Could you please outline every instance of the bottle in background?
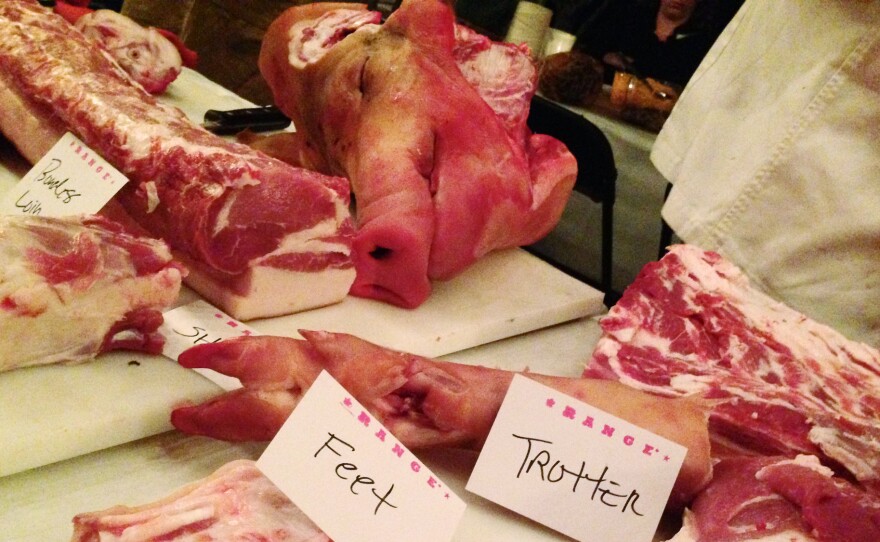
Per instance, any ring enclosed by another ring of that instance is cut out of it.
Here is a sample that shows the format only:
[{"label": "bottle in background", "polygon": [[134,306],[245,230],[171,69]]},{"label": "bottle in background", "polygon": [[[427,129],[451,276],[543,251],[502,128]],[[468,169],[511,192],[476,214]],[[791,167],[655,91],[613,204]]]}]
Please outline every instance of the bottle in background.
[{"label": "bottle in background", "polygon": [[504,41],[516,44],[525,43],[529,46],[532,56],[535,60],[539,60],[543,57],[544,46],[548,35],[553,12],[548,5],[548,0],[523,0],[518,3]]}]

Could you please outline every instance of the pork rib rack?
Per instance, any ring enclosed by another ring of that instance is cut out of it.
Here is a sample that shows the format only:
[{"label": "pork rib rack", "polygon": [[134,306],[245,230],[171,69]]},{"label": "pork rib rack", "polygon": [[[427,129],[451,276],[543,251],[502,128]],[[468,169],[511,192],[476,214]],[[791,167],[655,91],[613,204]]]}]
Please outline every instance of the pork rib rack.
[{"label": "pork rib rack", "polygon": [[525,123],[536,86],[536,70],[525,49],[509,44],[500,44],[456,24],[452,10],[440,0],[407,0],[381,25],[379,12],[367,11],[364,4],[319,3],[289,8],[269,28],[264,38],[259,68],[272,89],[276,104],[290,117],[306,141],[301,145],[319,156],[309,161],[350,179],[357,207],[357,232],[353,248],[357,275],[351,294],[416,308],[431,294],[431,281],[451,279],[492,250],[529,244],[541,238],[555,226],[569,198],[577,174],[577,161],[561,142],[549,136],[531,133]]},{"label": "pork rib rack", "polygon": [[738,268],[718,254],[687,245],[676,245],[662,260],[648,264],[601,323],[603,332],[583,376],[615,379],[641,390],[668,396],[701,395],[716,401],[709,418],[714,454],[815,455],[832,467],[844,470],[870,490],[880,489],[880,351],[852,340],[758,291]]},{"label": "pork rib rack", "polygon": [[347,180],[292,167],[246,146],[217,137],[188,120],[180,110],[162,105],[128,78],[103,50],[59,16],[29,0],[0,1],[0,94],[4,103],[0,127],[31,162],[46,152],[65,128],[74,133],[132,180],[116,197],[130,217],[150,233],[165,240],[190,270],[187,284],[238,319],[247,319],[284,314],[342,300],[355,277],[351,254],[352,231]]}]

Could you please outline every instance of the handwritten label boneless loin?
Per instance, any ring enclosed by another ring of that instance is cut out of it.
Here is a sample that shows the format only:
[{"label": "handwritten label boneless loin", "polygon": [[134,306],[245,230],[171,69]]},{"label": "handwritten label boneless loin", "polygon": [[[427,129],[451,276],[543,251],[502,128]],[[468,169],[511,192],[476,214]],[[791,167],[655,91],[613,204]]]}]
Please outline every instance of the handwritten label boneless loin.
[{"label": "handwritten label boneless loin", "polygon": [[449,542],[466,506],[430,469],[404,446],[375,418],[326,372],[322,371],[257,462],[258,467],[335,542],[360,542],[378,540],[418,540],[426,542]]},{"label": "handwritten label boneless loin", "polygon": [[637,426],[520,375],[514,378],[467,485],[466,489],[578,540],[591,540],[600,531],[605,542],[635,542],[652,540],[673,484],[686,454],[686,449]]},{"label": "handwritten label boneless loin", "polygon": [[0,206],[0,212],[7,214],[23,214],[56,217],[97,213],[128,180],[125,176],[68,131],[34,166],[5,197]]}]

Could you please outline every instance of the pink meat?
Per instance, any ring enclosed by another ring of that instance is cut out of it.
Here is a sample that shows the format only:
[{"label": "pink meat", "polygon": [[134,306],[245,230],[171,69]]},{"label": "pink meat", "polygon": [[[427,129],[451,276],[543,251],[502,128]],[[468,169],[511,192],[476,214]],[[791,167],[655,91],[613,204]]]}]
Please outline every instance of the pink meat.
[{"label": "pink meat", "polygon": [[716,401],[709,420],[714,447],[733,451],[793,456],[799,453],[817,455],[830,465],[842,466],[866,486],[877,488],[880,483],[880,351],[849,340],[835,331],[808,318],[753,288],[742,272],[719,255],[686,245],[677,245],[662,260],[647,265],[601,323],[603,331],[584,376],[615,379],[638,389],[668,396],[700,395]]},{"label": "pink meat", "polygon": [[[191,348],[178,357],[182,366],[208,368],[240,379],[244,387],[195,406],[180,407],[173,411],[171,421],[181,431],[228,440],[271,440],[320,372],[325,369],[341,384],[409,449],[445,447],[480,449],[486,439],[515,372],[432,360],[411,354],[389,350],[350,335],[322,332],[300,331],[305,340],[266,336],[237,339]],[[683,506],[710,478],[708,435],[703,407],[698,401],[661,399],[612,382],[549,376],[525,372],[528,377],[648,429],[689,449],[668,506]]]},{"label": "pink meat", "polygon": [[673,541],[718,542],[758,541],[763,539],[835,542],[872,542],[880,539],[880,500],[841,478],[836,477],[813,456],[800,456],[795,460],[777,457],[743,457],[724,459],[715,466],[712,482],[695,500],[686,515],[685,528]]},{"label": "pink meat", "polygon": [[3,331],[0,341],[0,371],[39,364],[86,361],[104,352],[121,349],[160,354],[165,340],[158,330],[163,321],[162,312],[170,307],[178,296],[184,269],[172,259],[167,246],[162,241],[127,234],[118,225],[100,217],[43,218],[36,216],[0,216],[0,327]]},{"label": "pink meat", "polygon": [[346,295],[354,275],[351,251],[352,230],[347,180],[293,167],[241,144],[227,141],[196,126],[179,110],[162,105],[140,88],[131,84],[122,70],[65,20],[29,0],[11,0],[0,3],[0,72],[21,113],[0,115],[3,131],[33,160],[41,149],[44,153],[57,137],[57,125],[47,132],[17,130],[18,119],[43,119],[71,130],[132,180],[116,197],[127,213],[153,235],[165,239],[190,268],[189,285],[241,320],[282,314],[339,301]]},{"label": "pink meat", "polygon": [[256,541],[267,542],[330,542],[329,538],[268,479],[260,472],[253,461],[239,460],[228,463],[206,478],[187,485],[155,502],[135,507],[117,506],[105,510],[78,514],[73,518],[74,530],[71,542],[92,542],[100,540],[124,540],[128,542],[187,541],[210,542]]},{"label": "pink meat", "polygon": [[276,103],[292,120],[314,151],[332,172],[349,177],[357,206],[357,234],[353,248],[357,275],[351,293],[409,307],[419,306],[430,294],[432,280],[450,279],[492,250],[529,244],[554,228],[568,199],[576,177],[577,163],[562,143],[548,136],[531,134],[525,124],[536,81],[536,70],[525,51],[513,45],[495,43],[455,24],[451,8],[438,0],[407,0],[380,26],[379,15],[358,4],[316,4],[292,8],[280,16],[267,31],[260,57],[261,70],[274,93]]}]

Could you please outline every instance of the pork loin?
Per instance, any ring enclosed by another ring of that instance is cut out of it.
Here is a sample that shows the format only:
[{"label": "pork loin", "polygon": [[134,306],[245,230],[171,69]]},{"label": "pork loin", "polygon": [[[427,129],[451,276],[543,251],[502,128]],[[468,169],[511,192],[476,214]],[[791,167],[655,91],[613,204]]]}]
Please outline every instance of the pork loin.
[{"label": "pork loin", "polygon": [[[351,255],[352,229],[347,180],[293,167],[243,145],[213,135],[187,119],[181,110],[163,105],[137,85],[104,52],[64,19],[30,0],[11,0],[0,3],[0,71],[14,101],[0,117],[2,131],[33,161],[57,139],[59,126],[71,131],[132,180],[115,198],[135,221],[148,232],[167,241],[177,256],[191,269],[186,282],[213,303],[241,320],[289,313],[340,301],[347,293],[355,274]],[[13,123],[17,117],[28,120],[26,131]]]}]

